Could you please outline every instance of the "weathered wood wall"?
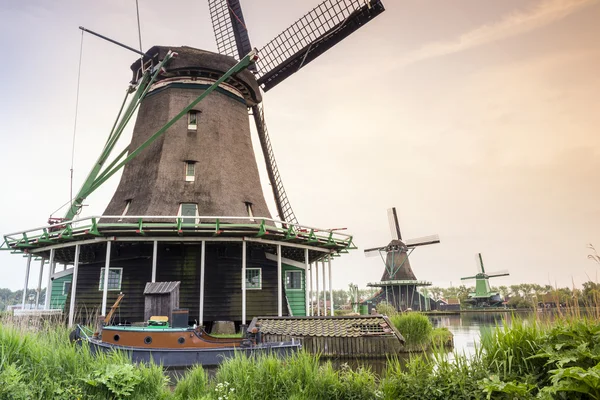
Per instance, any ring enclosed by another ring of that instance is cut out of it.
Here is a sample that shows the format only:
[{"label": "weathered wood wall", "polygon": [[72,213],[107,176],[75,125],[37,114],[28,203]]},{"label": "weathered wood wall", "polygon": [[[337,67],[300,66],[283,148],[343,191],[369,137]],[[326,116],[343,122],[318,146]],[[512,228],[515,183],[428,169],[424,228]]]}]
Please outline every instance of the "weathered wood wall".
[{"label": "weathered wood wall", "polygon": [[[219,320],[231,320],[240,323],[242,314],[241,299],[241,243],[207,243],[205,281],[204,320],[208,322]],[[108,292],[108,307],[113,304],[120,291],[126,294],[115,317],[118,322],[140,322],[144,320],[144,297],[143,293],[146,282],[151,282],[152,266],[152,243],[113,244],[110,268],[123,268],[123,276],[121,290]],[[201,242],[189,243],[159,242],[157,262],[157,281],[181,281],[179,307],[189,309],[191,322],[199,319],[200,270]],[[277,269],[276,262],[267,260],[262,249],[247,245],[247,268],[262,268],[262,289],[247,289],[247,323],[255,316],[270,316],[277,315]],[[105,246],[98,249],[92,263],[80,264],[77,287],[76,306],[79,315],[77,319],[81,320],[90,314],[90,321],[94,320],[92,316],[99,311],[102,300],[102,292],[99,288],[100,271],[104,266]],[[283,315],[287,315],[286,306]]]},{"label": "weathered wood wall", "polygon": [[[396,336],[390,335],[386,336],[382,335],[376,336],[342,337],[307,336],[301,337],[294,336],[294,339],[298,339],[302,341],[303,349],[312,354],[319,354],[323,357],[340,358],[380,358],[397,354],[403,350],[403,346]],[[291,341],[293,337],[285,335],[279,335],[265,334],[263,339],[267,342]]]}]

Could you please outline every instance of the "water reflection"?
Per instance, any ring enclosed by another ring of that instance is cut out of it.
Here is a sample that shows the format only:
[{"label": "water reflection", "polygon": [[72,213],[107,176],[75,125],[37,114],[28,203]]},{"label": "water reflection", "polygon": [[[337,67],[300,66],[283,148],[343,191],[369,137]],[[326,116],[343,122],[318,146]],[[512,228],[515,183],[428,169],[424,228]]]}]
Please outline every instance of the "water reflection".
[{"label": "water reflection", "polygon": [[532,313],[520,313],[506,312],[472,312],[453,315],[428,316],[435,327],[446,327],[454,336],[454,349],[456,353],[470,355],[474,353],[483,333],[502,326],[506,324],[510,326],[515,317],[524,320],[531,317]]}]

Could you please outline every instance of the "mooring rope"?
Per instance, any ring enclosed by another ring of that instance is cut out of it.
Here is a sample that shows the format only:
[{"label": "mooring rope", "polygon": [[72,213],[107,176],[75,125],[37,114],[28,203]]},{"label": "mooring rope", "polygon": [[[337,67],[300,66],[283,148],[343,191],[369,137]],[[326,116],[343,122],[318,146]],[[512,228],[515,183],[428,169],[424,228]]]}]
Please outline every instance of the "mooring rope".
[{"label": "mooring rope", "polygon": [[75,110],[74,123],[72,143],[72,150],[70,172],[70,205],[72,208],[73,192],[73,186],[74,164],[75,147],[77,126],[78,112],[78,108],[80,88],[81,67],[82,63],[83,41],[83,31],[81,32],[80,51],[78,69],[77,85]]}]

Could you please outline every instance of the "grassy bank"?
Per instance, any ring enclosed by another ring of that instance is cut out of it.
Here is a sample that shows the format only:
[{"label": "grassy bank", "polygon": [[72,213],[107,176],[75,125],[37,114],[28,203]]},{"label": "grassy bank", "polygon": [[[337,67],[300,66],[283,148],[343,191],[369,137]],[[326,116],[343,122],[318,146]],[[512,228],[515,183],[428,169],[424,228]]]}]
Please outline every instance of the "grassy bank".
[{"label": "grassy bank", "polygon": [[391,359],[385,373],[378,377],[367,369],[352,370],[348,368],[334,369],[330,363],[321,363],[317,357],[302,352],[285,360],[268,357],[249,359],[242,357],[229,360],[220,366],[214,378],[209,380],[201,367],[192,369],[170,388],[161,368],[154,366],[132,366],[122,355],[116,354],[93,357],[85,347],[77,349],[69,343],[66,328],[42,328],[35,332],[12,326],[0,325],[0,399],[203,399],[207,400],[244,399],[397,399],[600,399],[600,321],[580,319],[562,319],[554,322],[515,322],[511,328],[500,328],[484,335],[481,348],[471,359],[455,354],[451,362],[443,352],[433,356],[415,355],[406,365]]}]

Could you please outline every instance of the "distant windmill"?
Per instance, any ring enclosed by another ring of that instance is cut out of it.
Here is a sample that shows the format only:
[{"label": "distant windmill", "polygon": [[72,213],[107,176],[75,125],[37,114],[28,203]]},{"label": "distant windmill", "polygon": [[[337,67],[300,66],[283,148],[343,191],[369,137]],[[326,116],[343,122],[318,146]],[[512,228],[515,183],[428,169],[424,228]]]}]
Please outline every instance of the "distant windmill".
[{"label": "distant windmill", "polygon": [[489,283],[489,278],[505,276],[509,276],[508,271],[502,271],[486,274],[481,253],[477,254],[478,273],[474,276],[461,278],[461,280],[467,280],[476,279],[475,292],[469,293],[468,298],[466,302],[476,307],[489,307],[500,306],[503,300],[498,292],[492,292]]},{"label": "distant windmill", "polygon": [[[422,299],[416,288],[420,286],[430,286],[431,282],[418,281],[410,265],[409,256],[416,247],[440,243],[439,236],[434,235],[403,241],[395,207],[388,210],[388,217],[392,240],[388,245],[364,250],[366,257],[375,256],[379,254],[382,258],[385,252],[385,269],[380,282],[369,283],[368,286],[375,287],[381,287],[382,291],[372,299],[376,303],[385,300],[395,306],[398,310],[415,309],[424,310],[429,308],[426,299]],[[415,291],[418,297],[415,301]]]}]

